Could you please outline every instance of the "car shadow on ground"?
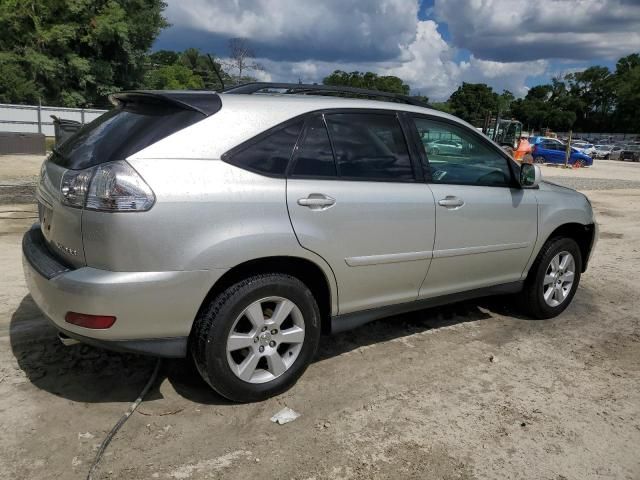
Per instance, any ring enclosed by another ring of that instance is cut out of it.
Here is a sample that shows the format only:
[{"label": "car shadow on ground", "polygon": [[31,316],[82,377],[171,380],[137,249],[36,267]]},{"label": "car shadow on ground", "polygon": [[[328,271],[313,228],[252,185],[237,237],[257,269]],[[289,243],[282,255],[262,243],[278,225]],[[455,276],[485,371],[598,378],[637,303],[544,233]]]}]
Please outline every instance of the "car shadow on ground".
[{"label": "car shadow on ground", "polygon": [[[151,374],[156,363],[156,358],[139,355],[113,352],[81,344],[66,347],[57,339],[57,332],[43,316],[29,295],[26,295],[12,316],[9,333],[12,351],[20,368],[34,386],[60,397],[79,402],[93,403],[108,402],[129,402],[135,399]],[[324,336],[316,360],[320,361],[340,355],[358,348],[426,331],[468,322],[481,321],[492,317],[491,311],[518,318],[500,298],[496,297],[473,302],[466,302],[399,315],[379,320],[350,331],[332,336]],[[229,404],[227,400],[216,394],[201,378],[189,360],[166,359],[163,363],[158,380],[145,399],[151,400],[164,398],[159,387],[164,378],[168,380],[179,396],[194,402],[204,404]]]}]

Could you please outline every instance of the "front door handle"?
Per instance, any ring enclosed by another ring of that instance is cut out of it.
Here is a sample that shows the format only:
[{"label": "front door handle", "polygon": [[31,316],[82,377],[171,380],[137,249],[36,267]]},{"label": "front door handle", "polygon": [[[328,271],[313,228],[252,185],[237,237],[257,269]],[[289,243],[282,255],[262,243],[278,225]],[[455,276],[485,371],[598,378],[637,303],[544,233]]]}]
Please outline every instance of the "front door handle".
[{"label": "front door handle", "polygon": [[454,209],[460,208],[464,206],[464,202],[461,198],[454,196],[450,196],[450,195],[445,197],[445,198],[438,201],[439,205],[447,208]]},{"label": "front door handle", "polygon": [[307,207],[313,210],[325,210],[335,205],[336,201],[335,199],[329,196],[324,194],[313,193],[305,198],[301,198],[297,200],[298,205]]}]

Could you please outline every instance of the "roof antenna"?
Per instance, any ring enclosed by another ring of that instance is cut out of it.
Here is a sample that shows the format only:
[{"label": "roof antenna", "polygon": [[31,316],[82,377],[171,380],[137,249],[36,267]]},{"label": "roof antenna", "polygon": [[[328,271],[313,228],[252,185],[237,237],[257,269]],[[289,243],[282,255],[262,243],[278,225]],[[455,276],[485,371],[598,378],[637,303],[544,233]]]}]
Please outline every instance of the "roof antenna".
[{"label": "roof antenna", "polygon": [[207,56],[215,73],[218,78],[220,82],[222,87],[222,92],[223,90],[224,92],[225,88],[224,82],[210,54],[208,53],[207,52]]}]

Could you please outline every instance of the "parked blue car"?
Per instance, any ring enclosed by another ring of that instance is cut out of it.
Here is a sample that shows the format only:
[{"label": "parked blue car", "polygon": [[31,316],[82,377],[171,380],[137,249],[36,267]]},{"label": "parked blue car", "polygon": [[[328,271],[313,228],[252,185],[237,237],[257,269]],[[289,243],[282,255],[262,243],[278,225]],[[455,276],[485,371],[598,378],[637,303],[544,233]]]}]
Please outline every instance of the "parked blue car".
[{"label": "parked blue car", "polygon": [[[535,163],[543,163],[564,164],[565,156],[566,146],[560,142],[554,139],[545,140],[532,145],[532,155]],[[574,148],[571,148],[571,155],[568,163],[573,164],[576,162],[580,162],[584,166],[591,166],[593,162],[592,158],[587,155],[580,152]]]}]

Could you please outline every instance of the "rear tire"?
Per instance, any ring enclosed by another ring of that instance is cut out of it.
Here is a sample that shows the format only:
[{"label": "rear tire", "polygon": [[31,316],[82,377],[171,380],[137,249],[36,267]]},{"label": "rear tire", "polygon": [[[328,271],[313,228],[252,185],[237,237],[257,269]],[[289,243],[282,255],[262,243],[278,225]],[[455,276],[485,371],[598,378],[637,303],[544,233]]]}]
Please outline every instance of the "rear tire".
[{"label": "rear tire", "polygon": [[537,156],[534,158],[534,162],[537,164],[544,164],[545,162],[545,158],[541,156]]},{"label": "rear tire", "polygon": [[288,390],[304,372],[316,354],[320,338],[321,326],[319,309],[311,291],[298,279],[289,275],[274,273],[253,276],[230,286],[203,307],[195,321],[190,340],[191,353],[199,373],[212,388],[227,399],[238,402],[250,402],[263,400]]},{"label": "rear tire", "polygon": [[551,239],[543,246],[530,270],[523,290],[520,295],[520,304],[527,315],[537,319],[548,319],[556,316],[563,312],[571,302],[579,284],[582,268],[582,258],[580,248],[573,239],[565,237],[557,237]]}]

